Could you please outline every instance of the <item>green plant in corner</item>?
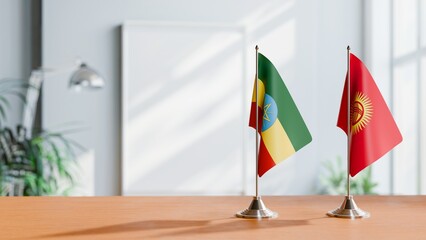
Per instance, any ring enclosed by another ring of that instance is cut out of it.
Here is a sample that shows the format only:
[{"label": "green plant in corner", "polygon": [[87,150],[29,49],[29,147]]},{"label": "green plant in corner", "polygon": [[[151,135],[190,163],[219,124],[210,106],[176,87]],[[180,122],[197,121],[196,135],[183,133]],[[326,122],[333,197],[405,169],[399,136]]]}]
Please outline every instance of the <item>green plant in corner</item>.
[{"label": "green plant in corner", "polygon": [[0,190],[0,194],[9,196],[56,195],[67,195],[69,191],[73,188],[75,181],[74,175],[72,169],[78,166],[75,160],[75,148],[82,148],[80,145],[65,136],[66,133],[72,133],[74,130],[67,130],[59,132],[41,131],[28,137],[26,133],[27,129],[18,124],[15,132],[11,129],[2,125],[7,116],[6,109],[11,108],[7,95],[15,96],[25,102],[25,96],[22,92],[29,88],[29,85],[15,80],[12,82],[8,81],[0,81]]},{"label": "green plant in corner", "polygon": [[[320,193],[324,194],[341,195],[346,194],[346,189],[347,173],[346,164],[344,165],[341,157],[337,157],[337,161],[328,161],[323,164],[326,170],[326,174],[320,176],[321,186]],[[374,182],[372,178],[372,170],[370,166],[358,174],[350,180],[351,193],[357,195],[367,195],[376,194],[375,189],[379,183]]]}]

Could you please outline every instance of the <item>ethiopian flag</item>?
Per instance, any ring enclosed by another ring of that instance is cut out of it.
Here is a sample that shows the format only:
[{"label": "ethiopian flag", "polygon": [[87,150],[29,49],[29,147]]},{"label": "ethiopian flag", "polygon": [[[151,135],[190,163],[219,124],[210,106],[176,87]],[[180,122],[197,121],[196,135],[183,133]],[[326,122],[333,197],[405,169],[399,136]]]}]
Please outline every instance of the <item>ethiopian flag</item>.
[{"label": "ethiopian flag", "polygon": [[253,93],[249,125],[256,129],[256,107],[258,107],[258,131],[261,137],[259,150],[258,169],[259,176],[261,176],[270,169],[312,141],[312,137],[288,90],[274,65],[262,54],[258,53],[258,77],[257,81],[258,87],[258,102],[256,105],[256,84]]}]

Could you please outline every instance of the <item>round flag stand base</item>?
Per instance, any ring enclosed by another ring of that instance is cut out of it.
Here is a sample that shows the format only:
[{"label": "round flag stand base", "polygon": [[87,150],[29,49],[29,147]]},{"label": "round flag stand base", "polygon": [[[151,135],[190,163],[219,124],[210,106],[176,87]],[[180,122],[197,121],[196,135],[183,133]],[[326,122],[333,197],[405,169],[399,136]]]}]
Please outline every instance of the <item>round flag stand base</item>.
[{"label": "round flag stand base", "polygon": [[277,213],[272,211],[267,208],[261,199],[260,195],[259,197],[253,197],[253,199],[249,207],[246,209],[237,213],[235,217],[244,218],[254,218],[258,219],[267,218],[275,218],[279,215]]},{"label": "round flag stand base", "polygon": [[338,208],[334,210],[327,212],[327,215],[331,217],[346,218],[354,219],[359,218],[366,218],[371,217],[369,213],[364,211],[359,208],[358,207],[355,202],[352,195],[348,196],[345,196],[345,198],[341,206],[341,207]]}]

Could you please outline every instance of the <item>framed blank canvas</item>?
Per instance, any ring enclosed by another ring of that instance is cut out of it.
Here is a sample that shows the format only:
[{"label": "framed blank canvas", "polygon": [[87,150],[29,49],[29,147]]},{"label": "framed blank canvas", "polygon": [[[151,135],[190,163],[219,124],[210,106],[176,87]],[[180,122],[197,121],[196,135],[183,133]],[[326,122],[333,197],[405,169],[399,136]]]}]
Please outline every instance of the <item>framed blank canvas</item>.
[{"label": "framed blank canvas", "polygon": [[242,194],[244,187],[244,153],[245,143],[244,132],[248,122],[245,100],[250,99],[246,92],[248,83],[245,71],[245,36],[243,28],[234,26],[207,24],[140,22],[126,22],[122,27],[122,195],[231,195]]}]

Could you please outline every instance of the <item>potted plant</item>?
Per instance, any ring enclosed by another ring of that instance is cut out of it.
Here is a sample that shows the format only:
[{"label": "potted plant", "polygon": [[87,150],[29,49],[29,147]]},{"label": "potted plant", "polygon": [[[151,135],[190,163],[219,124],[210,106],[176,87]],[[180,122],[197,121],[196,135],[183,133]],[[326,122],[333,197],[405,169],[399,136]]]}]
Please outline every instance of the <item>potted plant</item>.
[{"label": "potted plant", "polygon": [[[342,195],[346,194],[347,169],[345,167],[341,158],[337,156],[337,161],[329,161],[325,162],[324,166],[327,174],[320,176],[321,184],[321,188],[320,193],[325,194],[338,195]],[[375,189],[379,183],[374,182],[372,178],[372,170],[370,166],[350,180],[350,188],[352,193],[356,195],[366,195],[377,194]]]},{"label": "potted plant", "polygon": [[26,133],[27,129],[19,124],[14,130],[4,126],[4,122],[7,117],[7,110],[10,110],[9,96],[17,97],[25,103],[26,100],[24,91],[32,86],[16,80],[4,80],[0,82],[0,194],[4,196],[18,196],[67,195],[75,183],[74,175],[72,171],[77,165],[75,158],[74,148],[80,148],[82,147],[63,135],[70,131],[52,132],[43,130],[34,132],[30,137]]}]

